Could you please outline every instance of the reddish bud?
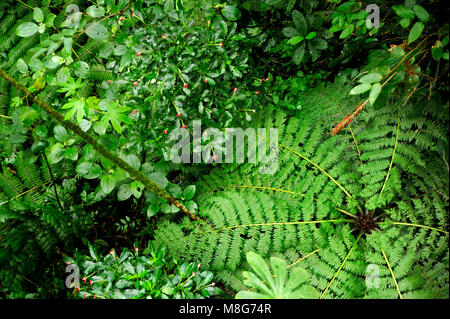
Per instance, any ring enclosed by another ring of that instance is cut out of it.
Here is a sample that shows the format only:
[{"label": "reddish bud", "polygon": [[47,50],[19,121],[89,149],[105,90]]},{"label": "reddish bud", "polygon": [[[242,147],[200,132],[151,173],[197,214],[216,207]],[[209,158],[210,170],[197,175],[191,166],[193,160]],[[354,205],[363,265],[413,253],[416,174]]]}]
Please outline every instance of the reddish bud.
[{"label": "reddish bud", "polygon": [[163,33],[161,37],[162,37],[163,40],[165,37],[165,35]]},{"label": "reddish bud", "polygon": [[163,131],[164,134],[168,134],[168,131],[166,130]]},{"label": "reddish bud", "polygon": [[93,281],[91,279],[89,282],[91,286],[93,285]]},{"label": "reddish bud", "polygon": [[219,46],[222,47],[223,47],[224,43],[222,42],[220,42]]},{"label": "reddish bud", "polygon": [[[197,268],[200,268],[201,266],[201,264],[199,262],[197,265]],[[215,154],[215,156],[216,156],[216,155]]]},{"label": "reddish bud", "polygon": [[138,85],[138,83],[137,82],[133,82],[133,84],[136,88]]},{"label": "reddish bud", "polygon": [[260,93],[259,89],[257,92],[256,90],[256,95],[259,95]]},{"label": "reddish bud", "polygon": [[76,291],[79,292],[80,288],[78,287],[77,286]]},{"label": "reddish bud", "polygon": [[188,88],[188,83],[185,83],[183,87],[186,88]]},{"label": "reddish bud", "polygon": [[133,115],[136,114],[136,110],[132,110],[132,113]]},{"label": "reddish bud", "polygon": [[237,90],[237,88],[232,89],[236,92]]},{"label": "reddish bud", "polygon": [[94,299],[96,299],[96,295],[94,293],[93,298]]},{"label": "reddish bud", "polygon": [[265,79],[263,77],[261,80],[260,78],[260,82],[263,83]]},{"label": "reddish bud", "polygon": [[254,112],[252,113],[256,113],[256,109],[251,110]]},{"label": "reddish bud", "polygon": [[131,17],[134,17],[135,13],[133,11],[131,14]]},{"label": "reddish bud", "polygon": [[184,124],[183,123],[182,128],[187,128],[187,126],[188,125]]},{"label": "reddish bud", "polygon": [[84,276],[82,279],[85,283],[87,280]]},{"label": "reddish bud", "polygon": [[268,76],[265,80],[265,81],[269,81],[269,77]]},{"label": "reddish bud", "polygon": [[137,247],[134,248],[136,252],[137,251],[140,249]]},{"label": "reddish bud", "polygon": [[180,117],[181,117],[182,113],[179,113],[175,116]]},{"label": "reddish bud", "polygon": [[205,78],[204,81],[204,83],[208,83],[208,79]]},{"label": "reddish bud", "polygon": [[107,80],[106,83],[109,84],[110,82],[110,80]]},{"label": "reddish bud", "polygon": [[87,297],[86,292],[83,297],[84,298],[86,298]]},{"label": "reddish bud", "polygon": [[140,51],[136,51],[136,56],[140,56],[141,54],[141,52]]},{"label": "reddish bud", "polygon": [[70,262],[68,260],[66,264],[69,265],[70,265]]},{"label": "reddish bud", "polygon": [[193,276],[197,276],[198,275],[194,272],[193,271]]},{"label": "reddish bud", "polygon": [[214,155],[213,158],[214,161],[216,161],[218,157],[216,156],[218,155]]},{"label": "reddish bud", "polygon": [[209,20],[206,22],[209,24],[212,22]]},{"label": "reddish bud", "polygon": [[215,286],[215,282],[212,282],[211,286]]}]

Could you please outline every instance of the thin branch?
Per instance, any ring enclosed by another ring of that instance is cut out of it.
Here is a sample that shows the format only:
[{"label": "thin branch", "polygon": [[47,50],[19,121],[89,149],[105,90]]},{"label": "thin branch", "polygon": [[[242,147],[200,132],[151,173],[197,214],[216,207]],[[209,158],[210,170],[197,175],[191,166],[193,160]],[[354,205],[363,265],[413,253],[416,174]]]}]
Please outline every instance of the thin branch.
[{"label": "thin branch", "polygon": [[397,281],[393,272],[391,266],[383,249],[381,249],[381,251],[386,262],[392,277],[396,287],[398,294],[401,300],[402,299],[403,299],[402,295],[399,288]]}]

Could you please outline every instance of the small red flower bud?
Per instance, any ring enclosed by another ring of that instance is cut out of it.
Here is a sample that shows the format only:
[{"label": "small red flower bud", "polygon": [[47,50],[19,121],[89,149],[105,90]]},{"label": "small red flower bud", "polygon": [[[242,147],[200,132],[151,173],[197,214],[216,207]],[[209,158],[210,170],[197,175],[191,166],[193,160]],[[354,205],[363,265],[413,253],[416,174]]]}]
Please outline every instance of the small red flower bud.
[{"label": "small red flower bud", "polygon": [[[200,268],[201,264],[199,262],[197,265],[197,268]],[[217,155],[213,155],[216,157],[217,159]]]},{"label": "small red flower bud", "polygon": [[193,271],[193,276],[197,276],[198,275],[194,272]]},{"label": "small red flower bud", "polygon": [[188,83],[185,83],[183,87],[186,88],[188,88]]},{"label": "small red flower bud", "polygon": [[215,286],[215,282],[212,282],[211,286]]},{"label": "small red flower bud", "polygon": [[70,265],[70,262],[68,260],[66,264],[69,265]]},{"label": "small red flower bud", "polygon": [[269,77],[268,76],[265,80],[265,81],[269,81]]},{"label": "small red flower bud", "polygon": [[83,297],[84,298],[86,298],[87,297],[86,292]]},{"label": "small red flower bud", "polygon": [[204,83],[208,83],[208,79],[205,78],[204,81]]},{"label": "small red flower bud", "polygon": [[140,56],[141,54],[141,52],[140,51],[136,51],[136,56]]},{"label": "small red flower bud", "polygon": [[138,85],[138,83],[137,82],[133,82],[133,84],[136,88]]},{"label": "small red flower bud", "polygon": [[256,113],[256,109],[251,110],[254,112],[252,113]]},{"label": "small red flower bud", "polygon": [[188,125],[184,124],[183,123],[182,128],[187,128],[187,126]]},{"label": "small red flower bud", "polygon": [[165,35],[163,33],[161,37],[162,37],[163,40],[165,37]]},{"label": "small red flower bud", "polygon": [[137,247],[134,248],[136,252],[137,251],[140,249]]},{"label": "small red flower bud", "polygon": [[260,78],[260,82],[263,83],[265,79],[263,77],[261,80]]},{"label": "small red flower bud", "polygon": [[209,25],[211,22],[210,20],[207,21]]},{"label": "small red flower bud", "polygon": [[208,135],[207,134],[206,130],[205,133],[204,131],[202,135],[204,136]]},{"label": "small red flower bud", "polygon": [[93,285],[93,281],[91,279],[89,282],[91,286]]},{"label": "small red flower bud", "polygon": [[78,287],[77,286],[76,291],[79,292],[80,288]]},{"label": "small red flower bud", "polygon": [[93,298],[94,299],[96,299],[96,295],[94,293]]},{"label": "small red flower bud", "polygon": [[132,110],[132,113],[133,115],[136,114],[136,110]]},{"label": "small red flower bud", "polygon": [[175,116],[180,117],[181,117],[182,113],[179,113]]},{"label": "small red flower bud", "polygon": [[131,17],[134,17],[135,13],[133,11],[131,14]]},{"label": "small red flower bud", "polygon": [[112,249],[109,254],[113,254],[114,253],[114,249]]},{"label": "small red flower bud", "polygon": [[82,279],[85,283],[87,280],[84,276]]},{"label": "small red flower bud", "polygon": [[234,88],[235,93],[237,90],[237,88]]},{"label": "small red flower bud", "polygon": [[110,80],[107,80],[106,83],[109,84],[110,82]]},{"label": "small red flower bud", "polygon": [[256,90],[256,95],[259,95],[260,93],[259,89],[257,92]]},{"label": "small red flower bud", "polygon": [[214,155],[213,158],[214,161],[216,161],[218,157],[216,156],[218,155]]},{"label": "small red flower bud", "polygon": [[219,46],[222,47],[223,47],[224,43],[222,42],[220,42]]},{"label": "small red flower bud", "polygon": [[166,130],[163,131],[164,134],[168,134],[168,131]]}]

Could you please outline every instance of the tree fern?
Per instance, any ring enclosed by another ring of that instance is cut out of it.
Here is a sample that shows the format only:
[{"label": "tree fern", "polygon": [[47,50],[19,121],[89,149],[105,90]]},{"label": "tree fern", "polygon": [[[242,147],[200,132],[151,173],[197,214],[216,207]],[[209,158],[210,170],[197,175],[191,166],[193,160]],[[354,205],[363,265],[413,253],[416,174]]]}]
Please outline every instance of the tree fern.
[{"label": "tree fern", "polygon": [[[311,283],[321,292],[321,298],[448,298],[448,172],[436,146],[446,138],[443,128],[449,119],[438,119],[426,110],[420,110],[411,103],[404,106],[394,99],[388,102],[391,106],[378,109],[369,106],[348,126],[336,136],[332,136],[331,129],[342,117],[339,111],[350,112],[358,102],[343,95],[345,90],[336,83],[325,89],[321,88],[299,97],[303,109],[293,118],[279,111],[259,116],[254,127],[278,127],[280,152],[278,162],[278,169],[274,175],[262,175],[258,173],[258,165],[244,164],[234,169],[216,169],[198,184],[199,215],[208,219],[209,225],[186,227],[186,221],[176,224],[168,222],[160,227],[154,236],[161,245],[167,244],[174,255],[197,261],[218,272],[222,279],[237,290],[242,289],[242,270],[246,268],[244,257],[250,250],[267,257],[273,255],[282,256],[292,263],[299,261],[312,275]],[[372,278],[367,269],[374,269],[378,278],[373,288],[367,280]]]}]

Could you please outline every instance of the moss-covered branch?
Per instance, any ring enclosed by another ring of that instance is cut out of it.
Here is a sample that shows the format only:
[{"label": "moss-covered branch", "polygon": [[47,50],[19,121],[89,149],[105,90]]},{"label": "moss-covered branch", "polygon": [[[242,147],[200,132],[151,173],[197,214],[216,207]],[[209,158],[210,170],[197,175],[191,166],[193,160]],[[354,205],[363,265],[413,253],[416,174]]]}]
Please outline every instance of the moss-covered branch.
[{"label": "moss-covered branch", "polygon": [[113,162],[118,167],[129,173],[134,179],[139,181],[144,184],[145,188],[163,198],[177,207],[185,214],[189,216],[189,218],[196,221],[201,220],[198,216],[194,215],[191,211],[167,192],[141,172],[135,169],[123,160],[109,151],[92,136],[89,133],[85,132],[72,122],[64,119],[64,117],[56,110],[37,96],[29,91],[29,90],[18,82],[0,67],[0,75],[15,87],[26,95],[32,97],[33,101],[46,112],[56,121],[67,129],[73,132],[80,137],[87,143],[92,145],[95,150],[103,156]]}]

